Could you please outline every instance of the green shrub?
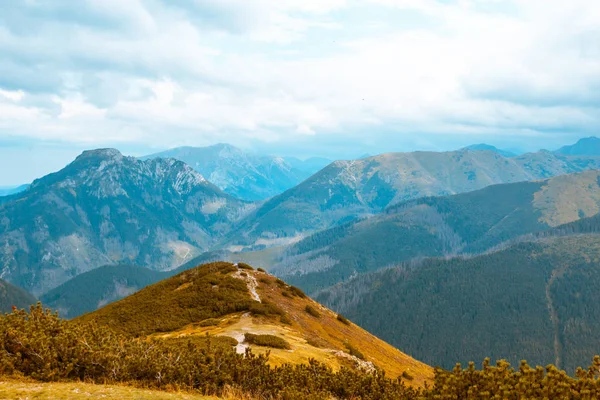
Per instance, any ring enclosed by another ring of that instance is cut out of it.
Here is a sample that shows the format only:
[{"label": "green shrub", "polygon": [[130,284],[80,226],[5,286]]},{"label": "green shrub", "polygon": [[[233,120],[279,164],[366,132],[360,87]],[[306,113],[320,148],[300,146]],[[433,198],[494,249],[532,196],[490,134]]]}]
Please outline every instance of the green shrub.
[{"label": "green shrub", "polygon": [[282,293],[283,296],[288,298],[292,298],[293,297],[291,293],[285,290],[283,290]]},{"label": "green shrub", "polygon": [[320,314],[315,308],[310,305],[306,305],[305,310],[305,312],[312,316],[316,318],[320,318],[321,315]]},{"label": "green shrub", "polygon": [[337,320],[341,322],[346,325],[350,325],[350,321],[343,316],[344,315],[338,314],[337,315]]},{"label": "green shrub", "polygon": [[275,282],[279,287],[286,287],[287,285],[284,281],[278,278],[277,279],[276,277]]},{"label": "green shrub", "polygon": [[271,279],[270,279],[266,277],[261,277],[260,279],[259,277],[259,282],[266,284],[270,284],[271,283]]},{"label": "green shrub", "polygon": [[199,325],[201,327],[218,326],[220,322],[220,320],[218,319],[210,318],[200,322]]},{"label": "green shrub", "polygon": [[241,271],[240,276],[244,277],[248,277],[248,274],[244,272],[242,272]]},{"label": "green shrub", "polygon": [[257,271],[259,272],[266,273],[266,269],[265,271],[264,269],[259,267],[258,269],[257,267]]},{"label": "green shrub", "polygon": [[265,316],[274,315],[283,315],[284,313],[282,309],[275,305],[264,301],[261,303],[256,302],[249,307],[249,311],[255,315],[267,315]]},{"label": "green shrub", "polygon": [[245,341],[251,344],[259,346],[270,347],[280,349],[291,349],[290,344],[282,338],[273,335],[265,334],[256,335],[258,334],[245,333]]},{"label": "green shrub", "polygon": [[364,354],[350,344],[351,343],[346,342],[345,345],[346,349],[347,349],[349,354],[362,360],[365,360],[365,358]]},{"label": "green shrub", "polygon": [[414,380],[414,377],[409,373],[406,370],[402,372],[401,377],[406,380],[410,381]]},{"label": "green shrub", "polygon": [[289,289],[293,295],[297,296],[301,298],[305,298],[307,297],[305,293],[300,289],[294,286],[290,286]]},{"label": "green shrub", "polygon": [[[74,320],[80,322],[94,322],[109,327],[118,332],[133,336],[145,336],[153,333],[174,331],[192,323],[196,323],[211,318],[217,318],[234,312],[249,311],[250,304],[256,303],[250,296],[245,282],[230,275],[238,270],[230,263],[216,262],[191,269],[147,287],[132,295],[92,313],[84,315]],[[175,290],[186,284],[191,285],[195,290]]]},{"label": "green shrub", "polygon": [[292,321],[286,314],[282,314],[280,317],[280,322],[287,325],[292,325]]},{"label": "green shrub", "polygon": [[238,268],[249,270],[254,270],[254,268],[246,263],[241,262],[237,264],[238,266]]}]

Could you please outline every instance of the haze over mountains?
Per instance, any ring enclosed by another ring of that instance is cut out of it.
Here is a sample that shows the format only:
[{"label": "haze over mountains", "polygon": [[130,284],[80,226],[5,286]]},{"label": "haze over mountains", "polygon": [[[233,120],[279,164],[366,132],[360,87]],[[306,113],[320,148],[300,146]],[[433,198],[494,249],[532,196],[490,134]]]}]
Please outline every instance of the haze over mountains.
[{"label": "haze over mountains", "polygon": [[[593,155],[565,155],[544,151],[506,158],[496,151],[467,149],[451,152],[389,153],[358,160],[333,162],[297,185],[263,202],[249,202],[224,192],[196,170],[203,169],[231,190],[235,181],[250,195],[259,197],[280,192],[296,178],[298,169],[278,158],[251,156],[231,146],[218,145],[205,148],[180,148],[164,154],[185,158],[195,166],[156,155],[143,160],[122,156],[116,149],[86,151],[63,170],[36,180],[26,191],[1,198],[0,255],[1,276],[39,296],[78,275],[104,265],[136,265],[158,271],[172,270],[207,251],[222,249],[221,256],[231,251],[280,247],[267,257],[271,268],[312,292],[345,279],[356,273],[418,257],[481,251],[519,233],[541,230],[597,212],[593,174],[577,176],[564,182],[581,199],[571,203],[564,189],[540,189],[542,183],[522,184],[509,202],[497,202],[505,189],[490,189],[490,194],[473,194],[457,200],[425,199],[430,196],[444,196],[469,192],[496,184],[526,181],[600,168],[600,157]],[[458,207],[466,221],[474,215],[511,216],[474,242],[440,211],[440,207]],[[351,249],[364,248],[353,243],[387,247],[386,240],[371,240],[381,236],[402,238],[407,250],[378,251],[372,256],[362,256]],[[317,270],[331,274],[316,285],[310,275]],[[548,220],[539,221],[533,216],[545,209]],[[306,161],[314,169],[326,160]],[[252,174],[266,178],[257,186],[258,179],[249,178]],[[531,223],[518,224],[516,215]],[[400,209],[392,209],[395,204],[406,204]],[[335,241],[323,239],[335,234]],[[259,262],[263,254],[259,253],[254,258]],[[307,237],[297,247],[292,244]],[[331,228],[339,230],[318,232]]]},{"label": "haze over mountains", "polygon": [[564,156],[545,151],[506,158],[493,151],[459,150],[461,151],[438,153],[434,152],[390,153],[359,160],[336,161],[297,186],[271,199],[258,208],[243,221],[228,242],[232,245],[259,246],[266,243],[274,243],[273,239],[285,237],[296,240],[306,234],[335,226],[380,212],[390,205],[427,196],[441,196],[467,192],[495,184],[533,180],[599,168],[600,156]]},{"label": "haze over mountains", "polygon": [[228,144],[218,144],[210,147],[181,147],[144,157],[141,159],[166,158],[173,158],[185,162],[204,176],[208,180],[229,194],[245,200],[263,200],[280,193],[296,185],[327,164],[329,160],[315,158],[304,161],[293,157],[289,162],[285,158],[251,154]]}]

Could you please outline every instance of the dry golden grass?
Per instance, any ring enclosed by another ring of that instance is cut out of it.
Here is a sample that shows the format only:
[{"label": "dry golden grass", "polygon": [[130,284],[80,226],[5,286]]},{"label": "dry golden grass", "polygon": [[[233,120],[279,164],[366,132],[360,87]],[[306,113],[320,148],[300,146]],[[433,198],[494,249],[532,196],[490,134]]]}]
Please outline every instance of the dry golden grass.
[{"label": "dry golden grass", "polygon": [[[257,291],[261,299],[276,305],[283,310],[292,322],[291,325],[282,324],[278,317],[253,317],[248,313],[237,313],[224,316],[217,326],[207,326],[203,327],[198,324],[189,325],[180,330],[166,334],[155,335],[159,337],[176,337],[190,335],[224,335],[243,340],[244,333],[275,335],[287,341],[291,346],[290,350],[270,348],[251,345],[253,352],[259,354],[270,352],[270,364],[275,366],[287,363],[307,363],[311,357],[337,370],[342,366],[355,366],[358,360],[342,355],[338,352],[348,353],[348,344],[365,355],[366,361],[386,371],[387,376],[393,378],[408,374],[414,378],[408,384],[420,387],[433,378],[433,369],[405,354],[352,323],[347,324],[337,319],[337,314],[310,299],[297,296],[288,297],[281,294],[285,290],[290,293],[289,288],[283,288],[275,282],[275,278],[259,271],[245,271],[257,278],[258,286]],[[307,304],[319,311],[320,318],[313,317],[305,311]]]},{"label": "dry golden grass", "polygon": [[600,191],[598,188],[598,181],[600,173],[597,171],[587,171],[577,174],[567,175],[555,177],[548,181],[548,184],[543,187],[542,190],[534,195],[534,207],[541,211],[542,215],[539,220],[553,227],[581,219],[581,213],[585,216],[589,216],[597,214],[600,210]]},{"label": "dry golden grass", "polygon": [[[9,400],[74,400],[95,398],[109,400],[216,400],[216,397],[204,396],[186,393],[167,392],[134,388],[134,387],[111,385],[101,385],[82,383],[43,383],[35,381],[6,379],[0,378],[0,399]],[[238,397],[226,396],[228,400],[241,399]]]}]

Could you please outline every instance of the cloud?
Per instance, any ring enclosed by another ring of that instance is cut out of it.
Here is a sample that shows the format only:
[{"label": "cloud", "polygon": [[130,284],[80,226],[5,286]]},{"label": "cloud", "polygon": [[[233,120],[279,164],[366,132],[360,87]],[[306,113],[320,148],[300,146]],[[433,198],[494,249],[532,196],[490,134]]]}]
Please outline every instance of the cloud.
[{"label": "cloud", "polygon": [[219,141],[284,149],[309,139],[315,149],[340,139],[353,144],[358,155],[371,136],[381,140],[380,151],[408,148],[410,143],[447,143],[427,137],[497,137],[526,143],[532,148],[541,136],[557,143],[566,137],[596,133],[600,125],[600,5],[586,0],[516,0],[512,1],[474,0],[447,1],[423,0],[172,0],[82,0],[77,8],[69,1],[38,1],[2,2],[0,13],[0,138],[59,142],[82,146],[110,145],[167,147],[177,145],[204,145]]}]

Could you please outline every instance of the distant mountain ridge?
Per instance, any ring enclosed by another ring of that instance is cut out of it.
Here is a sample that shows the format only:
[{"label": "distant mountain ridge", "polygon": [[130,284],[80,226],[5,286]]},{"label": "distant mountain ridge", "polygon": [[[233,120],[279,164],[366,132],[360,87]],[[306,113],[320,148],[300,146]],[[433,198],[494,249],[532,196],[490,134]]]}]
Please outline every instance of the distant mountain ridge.
[{"label": "distant mountain ridge", "polygon": [[233,222],[239,219],[254,206],[224,193],[185,163],[172,159],[158,159],[143,161],[128,157],[113,149],[100,149],[82,153],[76,160],[63,169],[33,182],[27,191],[10,197],[0,207],[0,276],[36,294],[44,293],[78,274],[106,264],[132,263],[160,270],[172,269],[210,247],[231,228]]},{"label": "distant mountain ridge", "polygon": [[593,137],[583,138],[577,141],[575,144],[571,145],[564,146],[554,152],[557,154],[567,155],[590,156],[600,156],[600,139],[596,137],[592,136]]},{"label": "distant mountain ridge", "polygon": [[506,158],[495,152],[486,150],[480,151],[462,150],[442,153],[432,152],[390,153],[359,160],[336,161],[295,187],[269,200],[245,218],[227,242],[233,248],[241,246],[255,248],[273,243],[282,238],[297,240],[313,232],[325,229],[381,212],[390,205],[428,196],[444,196],[476,190],[495,184],[528,181],[600,168],[600,157],[584,156],[564,156],[545,151]]},{"label": "distant mountain ridge", "polygon": [[311,293],[348,279],[358,273],[362,273],[425,257],[441,257],[459,254],[475,254],[483,252],[523,235],[546,231],[550,228],[596,215],[600,212],[600,171],[593,170],[575,174],[559,176],[545,180],[494,185],[475,191],[444,197],[427,197],[391,206],[384,212],[369,218],[316,233],[289,247],[272,267],[272,272]]},{"label": "distant mountain ridge", "polygon": [[0,197],[5,196],[7,196],[19,193],[24,191],[28,188],[29,184],[23,184],[25,185],[21,185],[12,187],[0,187]]},{"label": "distant mountain ridge", "polygon": [[503,156],[509,158],[518,155],[510,151],[502,149],[500,149],[492,145],[482,143],[480,144],[475,144],[467,146],[461,149],[462,150],[467,150],[480,151],[482,150],[493,151]]},{"label": "distant mountain ridge", "polygon": [[[211,182],[229,194],[245,200],[263,200],[278,194],[294,186],[312,174],[310,170],[300,169],[287,162],[284,158],[256,155],[247,152],[228,144],[218,144],[213,146],[203,147],[180,147],[143,157],[145,160],[159,157],[164,158],[173,158],[185,162],[204,176]],[[296,166],[304,166],[303,161],[297,160]]]}]

